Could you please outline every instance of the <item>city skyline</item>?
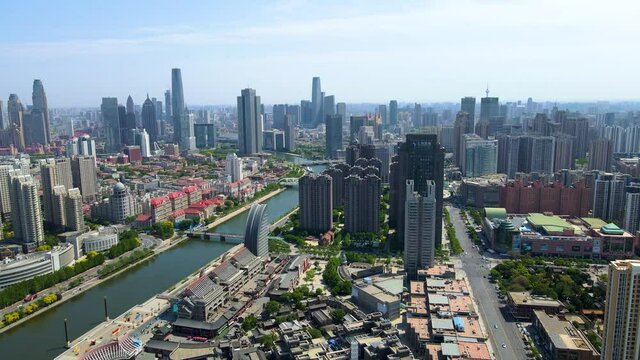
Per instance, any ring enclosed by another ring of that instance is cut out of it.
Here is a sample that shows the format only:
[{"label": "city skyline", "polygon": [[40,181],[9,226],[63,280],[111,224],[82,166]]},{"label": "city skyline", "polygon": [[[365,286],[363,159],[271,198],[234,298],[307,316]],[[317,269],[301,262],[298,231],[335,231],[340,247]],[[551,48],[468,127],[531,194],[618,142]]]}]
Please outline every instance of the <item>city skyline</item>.
[{"label": "city skyline", "polygon": [[[238,89],[248,87],[257,89],[264,96],[264,103],[293,103],[309,98],[308,79],[318,75],[336,98],[352,103],[373,102],[385,104],[390,99],[412,102],[454,101],[466,95],[481,97],[488,82],[492,95],[505,100],[524,100],[530,96],[537,100],[560,101],[619,100],[638,99],[634,87],[639,75],[625,70],[632,68],[639,55],[626,45],[632,42],[633,15],[640,5],[629,1],[620,1],[618,6],[601,8],[594,2],[477,2],[407,2],[400,5],[382,2],[367,3],[364,7],[360,2],[330,3],[317,7],[302,1],[282,1],[256,5],[245,3],[194,3],[189,6],[126,4],[129,11],[113,15],[121,7],[117,1],[108,7],[88,5],[81,2],[62,4],[16,4],[16,12],[26,5],[33,20],[28,25],[7,15],[2,23],[15,35],[0,42],[0,63],[12,69],[0,86],[0,98],[15,92],[25,100],[31,91],[28,79],[41,79],[47,89],[50,107],[96,106],[101,97],[109,95],[124,99],[130,92],[137,104],[142,102],[147,92],[158,98],[171,84],[165,73],[174,66],[185,70],[186,104],[232,104]],[[87,6],[98,15],[83,20],[71,15]],[[319,53],[312,45],[320,38],[335,45]],[[405,50],[417,56],[402,56]],[[547,90],[550,83],[554,84],[552,94]],[[626,53],[625,57],[613,57],[617,53]]]}]

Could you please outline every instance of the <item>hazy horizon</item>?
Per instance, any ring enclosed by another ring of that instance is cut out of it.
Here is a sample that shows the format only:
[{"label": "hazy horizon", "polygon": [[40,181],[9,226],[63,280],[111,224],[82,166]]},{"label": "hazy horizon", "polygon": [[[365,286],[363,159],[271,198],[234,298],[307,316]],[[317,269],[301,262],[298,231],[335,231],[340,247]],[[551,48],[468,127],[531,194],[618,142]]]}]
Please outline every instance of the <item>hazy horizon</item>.
[{"label": "hazy horizon", "polygon": [[527,100],[556,102],[637,101],[640,72],[634,71],[640,58],[633,29],[637,27],[634,17],[640,10],[640,2],[612,1],[603,6],[601,2],[569,0],[560,2],[548,0],[532,1],[475,0],[390,2],[386,1],[329,1],[321,3],[287,0],[265,3],[202,1],[183,3],[161,2],[152,5],[116,0],[104,4],[75,0],[62,3],[40,0],[12,4],[12,10],[0,14],[1,27],[7,35],[0,40],[0,63],[5,70],[0,87],[0,99],[5,103],[10,93],[16,93],[25,104],[31,104],[32,79],[41,78],[47,92],[50,107],[97,107],[102,97],[116,96],[122,104],[130,93],[136,104],[141,104],[147,94],[164,102],[164,90],[169,89],[171,67],[182,68],[186,104],[234,104],[242,88],[253,87],[265,104],[294,103],[311,97],[311,77],[321,76],[323,92],[336,96],[336,102],[359,103],[386,103],[391,99],[409,103],[457,102],[463,96],[482,97],[488,82],[491,94],[505,101]]}]

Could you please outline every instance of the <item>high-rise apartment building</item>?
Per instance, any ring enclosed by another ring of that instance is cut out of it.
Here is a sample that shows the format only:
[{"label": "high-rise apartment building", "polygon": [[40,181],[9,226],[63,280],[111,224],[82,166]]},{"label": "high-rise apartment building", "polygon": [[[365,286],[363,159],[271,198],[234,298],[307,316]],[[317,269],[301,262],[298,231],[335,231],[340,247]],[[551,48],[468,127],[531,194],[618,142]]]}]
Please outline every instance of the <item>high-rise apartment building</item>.
[{"label": "high-rise apartment building", "polygon": [[183,136],[182,131],[184,128],[187,121],[185,112],[185,108],[181,70],[181,69],[175,67],[172,71],[171,106],[171,111],[173,120],[174,136],[174,142],[178,144],[184,151]]},{"label": "high-rise apartment building", "polygon": [[204,124],[200,123],[201,124],[194,124],[195,139],[196,143],[196,147],[200,149],[205,148],[215,148],[217,141],[217,133],[216,129],[215,124],[211,123]]},{"label": "high-rise apartment building", "polygon": [[249,155],[256,154],[262,151],[263,145],[263,125],[261,117],[261,107],[260,96],[256,96],[256,90],[248,88],[241,90],[241,96],[237,97],[238,121],[238,133],[239,155]]},{"label": "high-rise apartment building", "polygon": [[8,119],[4,116],[3,103],[1,99],[0,102],[0,130],[3,130],[8,128],[9,126],[8,122],[6,120]]},{"label": "high-rise apartment building", "polygon": [[422,119],[422,108],[421,104],[415,102],[412,116],[412,120],[413,126],[417,128],[423,126]]},{"label": "high-rise apartment building", "polygon": [[392,125],[397,125],[398,121],[398,104],[396,100],[391,100],[389,104],[389,124]]},{"label": "high-rise apartment building", "polygon": [[640,301],[640,260],[616,260],[609,264],[605,309],[603,341],[601,356],[601,360],[632,360],[637,359],[640,345],[640,333],[638,327],[640,323],[640,312],[637,308]]},{"label": "high-rise apartment building", "polygon": [[251,207],[246,222],[244,238],[244,246],[256,256],[268,256],[269,252],[268,247],[268,242],[269,224],[266,211],[266,204],[259,204],[254,202]]},{"label": "high-rise apartment building", "polygon": [[633,235],[637,235],[638,231],[640,231],[640,185],[635,184],[631,186],[626,187],[625,202],[624,217],[623,228]]},{"label": "high-rise apartment building", "polygon": [[81,232],[85,230],[84,218],[83,209],[83,201],[82,196],[80,190],[76,188],[68,189],[65,202],[66,227],[72,231],[79,231]]},{"label": "high-rise apartment building", "polygon": [[113,152],[119,152],[122,146],[120,122],[117,98],[113,97],[102,97],[101,111],[103,127],[105,128],[107,142],[106,143],[108,151]]},{"label": "high-rise apartment building", "polygon": [[611,171],[611,169],[613,158],[613,145],[610,139],[602,138],[591,141],[589,148],[589,161],[588,166],[589,170]]},{"label": "high-rise apartment building", "polygon": [[429,134],[406,134],[406,141],[398,144],[398,154],[391,166],[390,187],[390,202],[389,217],[390,225],[396,228],[399,234],[399,239],[403,239],[405,219],[404,214],[404,208],[406,193],[406,180],[414,180],[414,190],[422,195],[426,195],[428,180],[433,180],[435,184],[436,210],[436,245],[441,244],[442,230],[442,219],[444,172],[444,150],[437,140],[437,135]]},{"label": "high-rise apartment building", "polygon": [[318,235],[330,230],[333,226],[332,215],[333,206],[332,185],[332,176],[321,174],[307,174],[298,180],[299,189],[300,223],[300,227],[305,230],[314,235]]},{"label": "high-rise apartment building", "polygon": [[235,153],[229,153],[226,158],[225,163],[225,173],[228,179],[229,178],[231,182],[235,182],[243,178],[242,169],[242,159],[238,157]]},{"label": "high-rise apartment building", "polygon": [[361,158],[368,159],[366,160],[376,159],[380,160],[380,167],[379,176],[382,182],[386,184],[390,183],[389,182],[390,170],[390,160],[389,146],[382,144],[362,144],[357,146],[359,149],[358,153],[358,157]]},{"label": "high-rise apartment building", "polygon": [[494,140],[484,139],[475,134],[463,134],[462,139],[461,170],[464,176],[469,177],[478,177],[497,173],[497,163],[498,141]]},{"label": "high-rise apartment building", "polygon": [[337,114],[335,115],[330,115],[326,116],[326,154],[325,156],[329,159],[336,159],[338,156],[338,151],[342,150],[343,142],[342,122],[343,118],[342,115]]},{"label": "high-rise apartment building", "polygon": [[23,175],[21,171],[17,170],[11,170],[9,174],[11,181],[10,198],[11,196],[11,215],[15,239],[24,244],[31,250],[44,241],[44,236],[43,219],[40,204],[39,191],[39,187],[36,181],[29,175]]},{"label": "high-rise apartment building", "polygon": [[453,144],[454,162],[458,167],[462,167],[462,159],[461,157],[463,152],[462,143],[462,138],[464,134],[470,134],[474,133],[473,127],[469,128],[469,121],[470,114],[464,111],[459,111],[456,116],[454,123],[453,130]]},{"label": "high-rise apartment building", "polygon": [[554,164],[554,171],[557,171],[565,169],[572,169],[574,164],[574,146],[575,138],[572,136],[564,134],[559,134],[555,136]]},{"label": "high-rise apartment building", "polygon": [[[54,209],[54,188],[59,185],[57,170],[54,159],[48,159],[42,161],[40,165],[40,169],[43,197],[43,201],[42,199],[44,221],[51,224],[56,224],[54,217],[59,215],[59,209]],[[63,185],[63,191],[66,191]],[[64,222],[60,225],[64,226]]]},{"label": "high-rise apartment building", "polygon": [[436,199],[435,195],[436,187],[434,181],[428,179],[425,189],[424,196],[414,190],[414,180],[407,180],[406,185],[405,207],[404,258],[404,266],[409,278],[416,278],[418,270],[428,268],[434,265],[435,250],[436,210]]},{"label": "high-rise apartment building", "polygon": [[291,151],[295,150],[295,144],[297,135],[296,130],[296,116],[291,114],[286,114],[284,120],[285,145],[285,151]]},{"label": "high-rise apartment building", "polygon": [[593,212],[593,216],[607,221],[622,220],[622,216],[625,205],[625,181],[620,177],[613,174],[606,173],[599,176],[594,185]]},{"label": "high-rise apartment building", "polygon": [[344,188],[345,214],[345,230],[352,233],[363,232],[378,233],[380,224],[379,222],[381,187],[381,181],[379,177],[373,174],[369,174],[362,177],[355,175],[349,175],[345,180]]},{"label": "high-rise apartment building", "polygon": [[156,107],[152,101],[150,100],[148,94],[144,104],[143,102],[141,113],[142,125],[148,134],[150,143],[154,143],[158,141],[159,131],[156,111]]},{"label": "high-rise apartment building", "polygon": [[387,106],[383,104],[378,106],[378,112],[381,118],[382,124],[387,125],[388,125],[388,117]]},{"label": "high-rise apartment building", "polygon": [[79,155],[72,158],[71,165],[73,180],[73,186],[79,189],[85,201],[90,201],[94,200],[97,194],[97,176],[95,160],[93,156]]},{"label": "high-rise apartment building", "polygon": [[468,114],[468,116],[465,120],[464,131],[463,133],[473,133],[475,129],[475,111],[476,101],[475,97],[463,97],[461,100],[461,108],[460,110]]},{"label": "high-rise apartment building", "polygon": [[287,105],[283,104],[275,104],[274,106],[273,104],[272,117],[273,121],[272,128],[277,129],[283,129],[284,127],[284,118],[287,112]]},{"label": "high-rise apartment building", "polygon": [[584,118],[568,118],[561,122],[561,132],[575,137],[574,156],[576,158],[585,158],[589,147],[589,124],[588,119]]},{"label": "high-rise apartment building", "polygon": [[344,180],[346,176],[346,171],[348,171],[349,166],[345,164],[340,164],[345,166],[348,170],[344,171],[336,166],[333,166],[323,171],[323,174],[330,176],[332,180],[332,205],[334,209],[343,205],[344,201]]},{"label": "high-rise apartment building", "polygon": [[323,96],[323,107],[322,114],[323,118],[327,116],[328,115],[335,115],[337,110],[336,108],[335,97],[334,95],[331,95],[327,96]]}]

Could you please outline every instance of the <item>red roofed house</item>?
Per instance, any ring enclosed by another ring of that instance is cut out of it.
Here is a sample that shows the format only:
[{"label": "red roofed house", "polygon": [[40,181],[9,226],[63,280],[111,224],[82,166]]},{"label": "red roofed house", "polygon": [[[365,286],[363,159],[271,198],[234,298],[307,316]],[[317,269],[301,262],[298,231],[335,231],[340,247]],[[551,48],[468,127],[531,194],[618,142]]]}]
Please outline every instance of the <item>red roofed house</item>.
[{"label": "red roofed house", "polygon": [[202,200],[202,191],[199,187],[195,186],[188,186],[183,188],[183,191],[187,194],[188,200],[188,205],[189,205],[193,204]]},{"label": "red roofed house", "polygon": [[171,202],[167,196],[162,196],[160,197],[151,198],[148,202],[144,207],[144,213],[150,215],[153,223],[164,221],[169,219],[169,216],[172,210]]},{"label": "red roofed house", "polygon": [[168,196],[171,202],[173,212],[180,209],[184,209],[188,207],[188,199],[187,194],[182,191],[175,191],[170,193],[169,192]]}]

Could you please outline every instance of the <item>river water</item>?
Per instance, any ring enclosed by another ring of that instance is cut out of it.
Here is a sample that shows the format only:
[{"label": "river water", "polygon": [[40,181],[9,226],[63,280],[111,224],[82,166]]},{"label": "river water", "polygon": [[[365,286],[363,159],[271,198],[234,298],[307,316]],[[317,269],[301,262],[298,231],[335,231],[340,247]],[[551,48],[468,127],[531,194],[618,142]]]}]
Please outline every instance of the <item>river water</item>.
[{"label": "river water", "polygon": [[[0,335],[0,359],[51,359],[63,352],[65,340],[64,335],[63,319],[67,318],[69,322],[69,338],[74,340],[104,320],[103,297],[107,296],[109,313],[112,319],[130,308],[147,300],[155,294],[162,292],[230,249],[234,245],[204,240],[189,239],[149,260],[143,262],[123,273],[88,290],[84,293]],[[266,201],[268,219],[273,221],[298,205],[298,187],[292,187]],[[248,210],[217,227],[216,231],[243,235]],[[315,172],[322,171],[325,165],[311,166]]]}]

